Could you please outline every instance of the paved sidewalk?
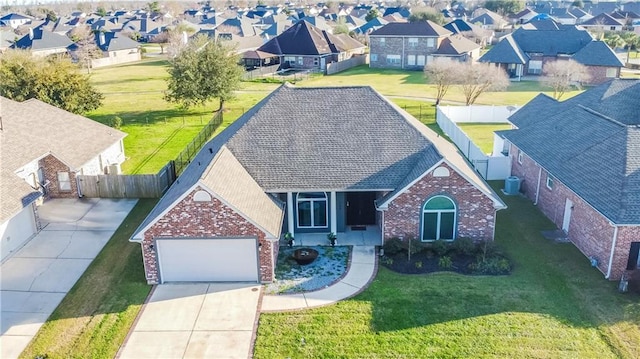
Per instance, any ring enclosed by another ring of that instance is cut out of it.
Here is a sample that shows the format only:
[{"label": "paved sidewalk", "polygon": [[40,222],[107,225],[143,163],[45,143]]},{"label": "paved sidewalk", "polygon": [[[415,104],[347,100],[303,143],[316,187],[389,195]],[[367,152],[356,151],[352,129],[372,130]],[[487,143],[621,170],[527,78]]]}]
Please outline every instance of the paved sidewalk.
[{"label": "paved sidewalk", "polygon": [[108,241],[138,200],[88,199],[55,199],[46,202],[38,210],[43,229],[23,247],[7,259],[0,267],[1,278],[0,285],[1,318],[0,359],[17,358],[50,315]]},{"label": "paved sidewalk", "polygon": [[250,352],[261,292],[260,285],[243,283],[177,283],[157,285],[149,300],[144,306],[139,317],[117,357],[121,359],[128,358],[137,359],[154,358],[246,358],[251,356]]},{"label": "paved sidewalk", "polygon": [[351,261],[347,274],[338,282],[324,289],[306,293],[283,295],[267,295],[263,296],[261,311],[266,312],[296,310],[322,306],[334,303],[338,301],[346,299],[355,295],[362,291],[368,284],[375,274],[376,266],[376,252],[374,246],[353,246]]}]

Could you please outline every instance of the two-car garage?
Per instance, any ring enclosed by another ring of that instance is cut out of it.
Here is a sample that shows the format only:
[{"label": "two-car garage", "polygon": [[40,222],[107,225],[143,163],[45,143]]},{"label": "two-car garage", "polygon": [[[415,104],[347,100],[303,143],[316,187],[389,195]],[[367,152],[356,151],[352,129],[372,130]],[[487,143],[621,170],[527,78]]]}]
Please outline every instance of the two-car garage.
[{"label": "two-car garage", "polygon": [[156,244],[160,282],[259,282],[259,267],[257,238],[209,238],[157,239]]}]

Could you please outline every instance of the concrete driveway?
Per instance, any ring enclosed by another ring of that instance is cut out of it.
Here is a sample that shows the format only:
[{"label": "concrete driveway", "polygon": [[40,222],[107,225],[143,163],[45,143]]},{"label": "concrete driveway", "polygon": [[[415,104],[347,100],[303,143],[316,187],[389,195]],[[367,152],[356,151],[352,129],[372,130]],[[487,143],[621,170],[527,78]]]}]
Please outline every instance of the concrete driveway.
[{"label": "concrete driveway", "polygon": [[136,200],[90,199],[53,199],[38,208],[38,212],[43,229],[23,247],[0,265],[0,301],[1,315],[0,358],[17,358],[49,316],[76,282],[103,247],[136,203]]},{"label": "concrete driveway", "polygon": [[117,357],[138,359],[151,358],[245,358],[250,357],[253,332],[256,327],[259,301],[261,296],[261,286],[256,284],[236,283],[202,283],[188,284],[165,284],[156,286],[148,302],[144,307],[135,325]]}]

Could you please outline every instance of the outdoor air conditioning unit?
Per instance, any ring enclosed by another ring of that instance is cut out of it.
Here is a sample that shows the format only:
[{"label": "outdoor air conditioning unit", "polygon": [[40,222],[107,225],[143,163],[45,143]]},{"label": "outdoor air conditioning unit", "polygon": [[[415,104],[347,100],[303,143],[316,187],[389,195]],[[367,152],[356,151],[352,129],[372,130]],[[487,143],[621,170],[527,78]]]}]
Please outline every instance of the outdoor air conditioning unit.
[{"label": "outdoor air conditioning unit", "polygon": [[510,176],[506,178],[505,183],[504,193],[508,195],[517,195],[520,191],[520,179],[516,176]]},{"label": "outdoor air conditioning unit", "polygon": [[121,174],[121,169],[120,164],[113,164],[108,166],[108,174],[111,175],[117,175]]}]

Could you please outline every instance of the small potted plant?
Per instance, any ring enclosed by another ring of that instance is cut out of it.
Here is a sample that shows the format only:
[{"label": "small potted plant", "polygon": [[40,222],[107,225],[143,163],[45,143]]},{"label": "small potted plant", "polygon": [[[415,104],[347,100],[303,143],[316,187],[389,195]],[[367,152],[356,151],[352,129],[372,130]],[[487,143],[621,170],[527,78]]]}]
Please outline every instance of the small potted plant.
[{"label": "small potted plant", "polygon": [[291,247],[295,245],[295,240],[293,236],[290,232],[287,232],[284,237],[284,238],[286,242],[288,247]]},{"label": "small potted plant", "polygon": [[332,247],[334,247],[336,245],[337,241],[337,237],[335,233],[334,232],[330,232],[327,236],[328,240],[329,240]]}]

